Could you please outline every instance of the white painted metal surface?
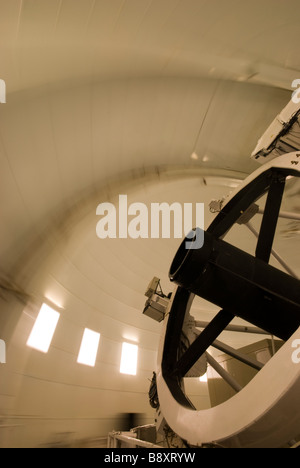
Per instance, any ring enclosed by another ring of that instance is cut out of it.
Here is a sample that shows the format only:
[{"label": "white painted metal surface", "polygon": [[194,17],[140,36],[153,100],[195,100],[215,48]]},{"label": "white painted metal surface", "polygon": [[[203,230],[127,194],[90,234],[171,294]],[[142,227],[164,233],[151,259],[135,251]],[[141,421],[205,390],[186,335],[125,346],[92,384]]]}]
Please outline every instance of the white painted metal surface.
[{"label": "white painted metal surface", "polygon": [[271,168],[287,169],[291,169],[300,173],[300,152],[291,152],[293,153],[286,154],[270,161],[264,164],[245,179],[239,186],[235,191],[231,192],[227,198],[224,201],[223,207],[240,191],[257,178],[261,174],[267,171]]},{"label": "white painted metal surface", "polygon": [[252,153],[252,157],[256,159],[257,158],[260,163],[264,164],[275,158],[274,155],[269,156],[265,157],[258,157],[258,154],[262,151],[267,151],[268,149],[280,134],[284,130],[286,126],[300,110],[300,102],[295,102],[291,99],[287,105],[271,124],[268,128],[264,134],[259,140],[256,147]]}]

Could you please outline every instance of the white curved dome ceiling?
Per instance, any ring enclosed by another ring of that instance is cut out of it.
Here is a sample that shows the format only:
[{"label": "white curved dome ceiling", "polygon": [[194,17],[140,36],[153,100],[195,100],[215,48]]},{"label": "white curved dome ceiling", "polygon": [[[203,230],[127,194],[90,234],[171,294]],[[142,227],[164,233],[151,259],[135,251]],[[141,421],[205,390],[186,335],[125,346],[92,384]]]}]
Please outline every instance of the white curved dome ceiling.
[{"label": "white curved dome ceiling", "polygon": [[[167,279],[168,268],[179,241],[101,241],[96,238],[96,208],[99,203],[111,200],[119,193],[130,193],[133,201],[149,203],[153,201],[206,202],[206,224],[211,217],[207,205],[211,199],[227,195],[233,181],[242,179],[258,166],[249,157],[258,139],[291,97],[291,82],[300,76],[300,61],[297,46],[300,7],[298,1],[174,0],[2,0],[0,23],[0,78],[6,81],[7,103],[0,106],[1,227],[0,238],[0,276],[24,288],[38,302],[45,298],[64,307],[63,318],[48,358],[26,348],[25,344],[37,311],[24,309],[21,305],[4,303],[0,337],[7,340],[10,359],[4,369],[7,384],[0,390],[2,401],[0,414],[12,424],[27,420],[9,442],[20,441],[25,445],[45,442],[57,427],[67,431],[72,423],[83,437],[94,434],[98,423],[104,436],[114,414],[123,410],[145,412],[148,380],[154,368],[159,326],[141,315],[144,289],[155,274]],[[76,360],[83,327],[96,328],[102,335],[103,353],[97,362],[98,374],[79,369]],[[121,340],[137,342],[142,348],[141,374],[134,382],[120,379],[117,370]],[[199,397],[205,407],[207,397],[205,393]],[[103,408],[93,413],[100,400]],[[54,387],[60,396],[52,398]],[[31,437],[25,427],[31,427]],[[61,419],[72,422],[60,424]]]}]

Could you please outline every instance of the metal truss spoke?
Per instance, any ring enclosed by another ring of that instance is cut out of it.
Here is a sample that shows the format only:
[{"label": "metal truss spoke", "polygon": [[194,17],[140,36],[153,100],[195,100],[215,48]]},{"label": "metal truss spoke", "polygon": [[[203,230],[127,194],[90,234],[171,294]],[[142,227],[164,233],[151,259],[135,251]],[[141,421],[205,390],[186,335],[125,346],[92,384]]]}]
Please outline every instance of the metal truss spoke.
[{"label": "metal truss spoke", "polygon": [[248,356],[220,341],[217,340],[211,345],[215,348],[225,353],[251,367],[257,370],[261,370],[264,366],[264,365],[255,359]]},{"label": "metal truss spoke", "polygon": [[192,344],[184,354],[178,361],[176,365],[175,364],[174,374],[182,377],[187,374],[187,373],[199,359],[234,318],[235,316],[231,313],[225,310],[221,310],[213,320],[209,324],[201,334]]},{"label": "metal truss spoke", "polygon": [[[286,271],[288,273],[292,276],[297,279],[299,279],[298,275],[296,274],[284,260],[273,248],[271,251],[271,253],[272,255]],[[259,238],[259,234],[258,233],[255,229],[250,222],[249,222],[244,225],[256,236],[254,237]]]},{"label": "metal truss spoke", "polygon": [[265,211],[263,218],[258,241],[256,251],[256,257],[268,263],[270,259],[279,215],[285,186],[285,178],[275,173],[269,190]]},{"label": "metal truss spoke", "polygon": [[241,391],[243,387],[216,361],[207,351],[206,356],[207,360],[210,365],[233,389],[237,392]]}]

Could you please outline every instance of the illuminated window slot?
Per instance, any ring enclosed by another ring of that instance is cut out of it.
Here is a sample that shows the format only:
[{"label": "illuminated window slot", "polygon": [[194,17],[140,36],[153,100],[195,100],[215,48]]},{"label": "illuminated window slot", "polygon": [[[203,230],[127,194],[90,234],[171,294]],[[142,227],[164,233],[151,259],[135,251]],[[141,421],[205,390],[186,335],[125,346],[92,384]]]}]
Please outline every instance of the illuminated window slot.
[{"label": "illuminated window slot", "polygon": [[138,348],[138,347],[139,346],[126,343],[123,343],[122,349],[122,353],[120,369],[120,373],[123,374],[136,376],[137,372]]},{"label": "illuminated window slot", "polygon": [[27,346],[44,353],[48,352],[53,338],[60,315],[59,313],[51,308],[47,305],[43,304],[41,308],[30,335],[27,342]]},{"label": "illuminated window slot", "polygon": [[100,338],[100,334],[89,329],[85,329],[82,340],[80,350],[77,361],[78,363],[92,367],[95,367],[98,350],[99,346]]}]

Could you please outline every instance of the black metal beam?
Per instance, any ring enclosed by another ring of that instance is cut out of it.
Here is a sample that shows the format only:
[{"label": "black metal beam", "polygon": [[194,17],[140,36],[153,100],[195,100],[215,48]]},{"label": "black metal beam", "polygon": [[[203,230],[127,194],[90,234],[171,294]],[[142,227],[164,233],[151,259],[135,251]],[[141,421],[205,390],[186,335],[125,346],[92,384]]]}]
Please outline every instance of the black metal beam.
[{"label": "black metal beam", "polygon": [[190,292],[183,288],[179,287],[176,292],[173,298],[173,303],[171,309],[166,332],[165,337],[164,349],[162,363],[162,372],[165,380],[173,396],[179,404],[189,409],[195,409],[195,407],[185,394],[182,387],[180,379],[176,375],[172,374],[177,361],[178,351],[180,343],[185,315],[188,308],[189,302],[193,296]]},{"label": "black metal beam", "polygon": [[209,324],[200,335],[177,362],[173,371],[174,374],[179,376],[184,377],[187,373],[213,343],[216,339],[235,317],[233,314],[225,310],[221,310],[213,320]]},{"label": "black metal beam", "polygon": [[221,309],[229,311],[237,316],[254,325],[285,341],[289,339],[300,326],[300,281],[275,268],[264,261],[245,252],[220,239],[216,239],[210,233],[204,232],[204,244],[202,249],[190,250],[187,255],[183,242],[174,259],[170,272],[170,279],[178,285],[216,305]]},{"label": "black metal beam", "polygon": [[285,177],[275,173],[270,187],[267,200],[264,214],[262,222],[258,241],[256,251],[256,257],[268,263],[271,255],[279,215],[286,181]]},{"label": "black metal beam", "polygon": [[212,233],[216,238],[222,237],[227,233],[238,220],[244,212],[248,210],[250,206],[254,203],[269,190],[272,174],[273,173],[268,171],[262,174],[242,190],[231,200],[225,206],[212,223],[207,230],[207,232]]}]

